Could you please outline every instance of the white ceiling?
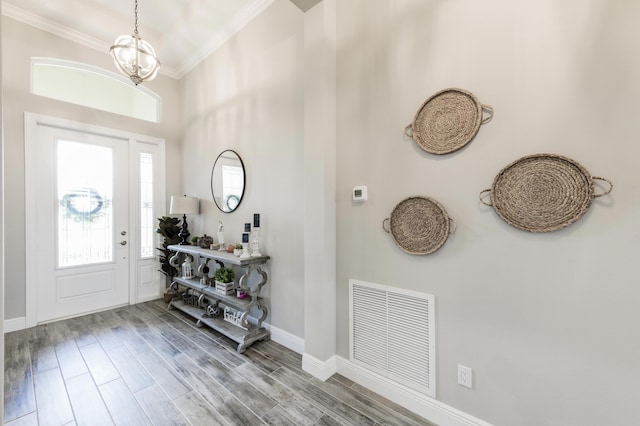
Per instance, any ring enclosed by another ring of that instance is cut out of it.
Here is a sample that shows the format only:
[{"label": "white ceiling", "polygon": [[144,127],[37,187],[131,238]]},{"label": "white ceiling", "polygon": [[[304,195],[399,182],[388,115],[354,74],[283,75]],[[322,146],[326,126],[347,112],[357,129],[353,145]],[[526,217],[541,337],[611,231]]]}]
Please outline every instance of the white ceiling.
[{"label": "white ceiling", "polygon": [[[154,47],[162,64],[161,73],[179,79],[275,0],[138,0],[138,29],[140,36]],[[39,28],[99,50],[106,52],[117,37],[124,34],[132,34],[134,30],[134,0],[2,0],[2,14]],[[290,0],[304,12],[322,0]]]}]

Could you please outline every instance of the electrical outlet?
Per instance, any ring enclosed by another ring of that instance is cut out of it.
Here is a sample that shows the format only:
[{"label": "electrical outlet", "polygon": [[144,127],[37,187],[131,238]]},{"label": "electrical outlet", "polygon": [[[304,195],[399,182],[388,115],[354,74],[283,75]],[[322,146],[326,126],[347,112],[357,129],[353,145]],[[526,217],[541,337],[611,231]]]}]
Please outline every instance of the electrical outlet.
[{"label": "electrical outlet", "polygon": [[471,368],[460,365],[458,365],[458,383],[459,385],[464,386],[471,389],[472,387],[472,370]]}]

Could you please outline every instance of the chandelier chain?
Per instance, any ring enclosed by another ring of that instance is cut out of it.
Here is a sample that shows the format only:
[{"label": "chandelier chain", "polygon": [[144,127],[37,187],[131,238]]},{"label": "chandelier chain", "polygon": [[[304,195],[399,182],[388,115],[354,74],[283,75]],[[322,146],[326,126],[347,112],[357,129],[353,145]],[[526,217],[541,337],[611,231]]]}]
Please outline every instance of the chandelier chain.
[{"label": "chandelier chain", "polygon": [[135,7],[134,11],[135,21],[135,28],[134,32],[137,36],[139,34],[138,31],[138,0],[135,0]]}]

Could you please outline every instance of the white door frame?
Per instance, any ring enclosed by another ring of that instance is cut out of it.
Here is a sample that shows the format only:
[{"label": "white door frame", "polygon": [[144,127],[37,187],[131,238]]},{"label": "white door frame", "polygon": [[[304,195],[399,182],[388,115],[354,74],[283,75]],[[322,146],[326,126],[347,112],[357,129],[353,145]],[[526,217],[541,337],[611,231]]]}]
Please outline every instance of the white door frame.
[{"label": "white door frame", "polygon": [[129,214],[130,231],[129,236],[130,245],[129,280],[129,305],[161,296],[164,286],[164,277],[157,271],[154,263],[153,273],[157,275],[158,293],[150,296],[148,293],[141,297],[138,290],[141,263],[145,263],[140,257],[139,230],[139,191],[135,190],[135,183],[139,181],[139,168],[136,155],[144,145],[153,145],[155,153],[155,196],[154,208],[155,218],[166,214],[165,143],[164,139],[107,128],[33,113],[24,112],[25,148],[25,222],[26,268],[25,272],[26,288],[26,328],[37,325],[37,315],[35,302],[37,288],[34,271],[29,267],[29,259],[32,259],[37,248],[35,196],[36,192],[34,178],[34,162],[27,160],[36,155],[37,125],[43,125],[57,127],[82,132],[128,140],[129,183],[130,193]]}]

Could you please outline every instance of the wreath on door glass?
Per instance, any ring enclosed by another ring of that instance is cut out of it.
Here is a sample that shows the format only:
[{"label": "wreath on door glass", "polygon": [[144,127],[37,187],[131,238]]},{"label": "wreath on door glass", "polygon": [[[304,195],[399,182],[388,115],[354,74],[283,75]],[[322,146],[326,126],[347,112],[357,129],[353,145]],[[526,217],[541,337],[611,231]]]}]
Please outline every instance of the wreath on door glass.
[{"label": "wreath on door glass", "polygon": [[78,222],[93,222],[104,215],[104,209],[108,203],[94,188],[84,188],[72,191],[63,196],[60,201],[60,205],[64,209],[65,217],[73,219]]},{"label": "wreath on door glass", "polygon": [[229,211],[233,211],[238,206],[239,202],[239,197],[235,195],[229,195],[226,200],[226,206]]}]

